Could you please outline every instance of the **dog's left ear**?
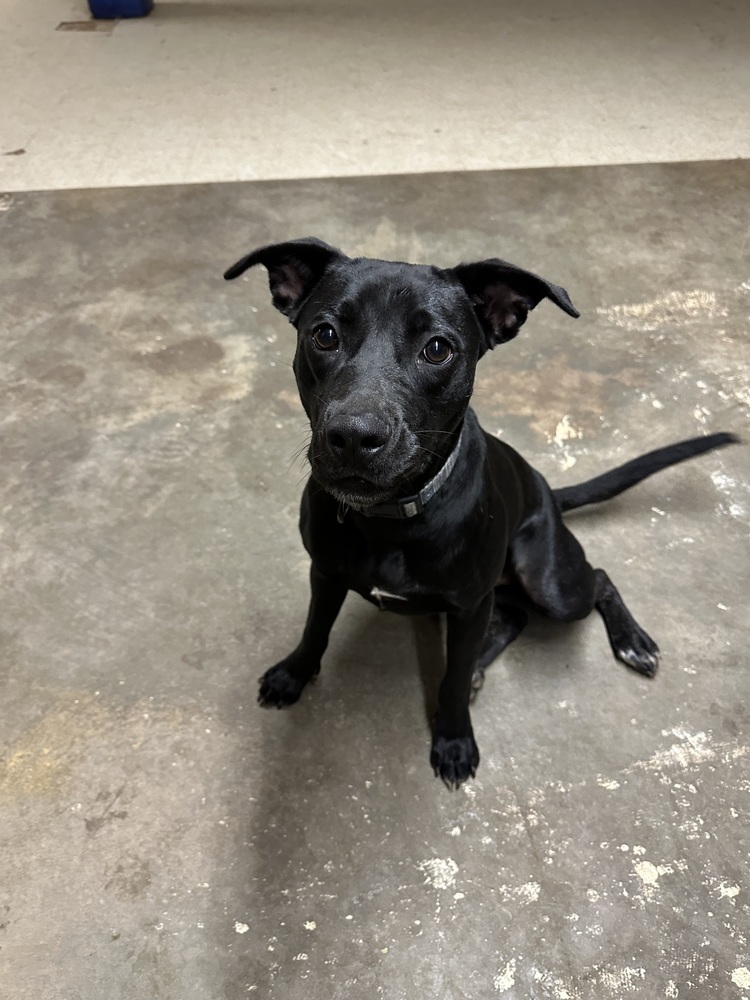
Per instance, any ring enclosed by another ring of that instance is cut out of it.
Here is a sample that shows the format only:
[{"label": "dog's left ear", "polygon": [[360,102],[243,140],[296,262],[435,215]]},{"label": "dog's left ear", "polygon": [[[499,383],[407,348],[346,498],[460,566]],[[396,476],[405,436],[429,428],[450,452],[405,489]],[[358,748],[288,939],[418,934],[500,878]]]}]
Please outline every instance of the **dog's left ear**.
[{"label": "dog's left ear", "polygon": [[334,259],[347,259],[339,250],[314,237],[309,237],[293,241],[264,246],[250,253],[227,270],[224,275],[225,280],[233,280],[254,265],[261,264],[267,268],[271,293],[274,306],[291,319],[322,276],[325,270]]},{"label": "dog's left ear", "polygon": [[577,318],[580,314],[573,305],[565,289],[553,284],[538,276],[499,259],[489,259],[479,262],[459,265],[450,271],[464,287],[473,305],[478,319],[487,337],[487,345],[490,349],[515,337],[530,311],[544,298],[548,298],[572,317]]}]

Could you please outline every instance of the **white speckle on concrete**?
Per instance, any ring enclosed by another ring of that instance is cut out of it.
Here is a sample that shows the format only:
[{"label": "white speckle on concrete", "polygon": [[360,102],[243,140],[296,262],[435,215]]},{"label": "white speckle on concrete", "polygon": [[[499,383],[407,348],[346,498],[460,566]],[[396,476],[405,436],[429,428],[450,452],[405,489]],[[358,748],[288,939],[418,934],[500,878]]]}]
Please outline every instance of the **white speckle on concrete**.
[{"label": "white speckle on concrete", "polygon": [[532,881],[517,887],[510,887],[506,885],[500,885],[499,890],[505,902],[516,900],[524,904],[529,904],[537,901],[540,895],[541,887],[538,883]]},{"label": "white speckle on concrete", "polygon": [[658,883],[659,873],[657,866],[648,861],[639,861],[634,866],[636,873],[646,886],[654,886]]},{"label": "white speckle on concrete", "polygon": [[737,885],[731,885],[726,882],[721,882],[717,889],[720,898],[728,898],[733,901],[734,897],[738,895],[740,891],[740,887]]},{"label": "white speckle on concrete", "polygon": [[600,787],[609,790],[615,790],[621,787],[620,782],[615,779],[607,779],[600,775],[597,775],[597,782]]},{"label": "white speckle on concrete", "polygon": [[569,415],[566,414],[558,423],[556,429],[554,437],[554,442],[559,445],[568,440],[579,438],[582,436],[580,431],[571,424]]},{"label": "white speckle on concrete", "polygon": [[509,961],[493,978],[493,987],[496,993],[501,994],[512,988],[515,984],[516,958]]},{"label": "white speckle on concrete", "polygon": [[248,924],[236,920],[234,927],[235,931],[239,934],[244,934],[248,932],[250,928]]},{"label": "white speckle on concrete", "polygon": [[645,968],[637,968],[625,967],[625,968],[613,971],[607,970],[603,970],[601,974],[601,983],[615,996],[619,997],[622,991],[633,991],[637,989],[639,980],[645,980]]},{"label": "white speckle on concrete", "polygon": [[298,954],[293,957],[293,961],[307,961],[309,957],[307,953],[302,952]]},{"label": "white speckle on concrete", "polygon": [[425,883],[430,885],[437,889],[444,889],[452,887],[455,883],[458,866],[452,858],[441,859],[436,857],[424,860],[418,864],[417,868],[425,874]]},{"label": "white speckle on concrete", "polygon": [[750,970],[746,967],[737,967],[731,974],[732,981],[738,986],[743,989],[750,989]]},{"label": "white speckle on concrete", "polygon": [[533,969],[532,974],[535,981],[541,984],[545,991],[543,995],[551,1000],[582,1000],[582,995],[576,986],[569,982],[565,982],[546,971],[538,969]]},{"label": "white speckle on concrete", "polygon": [[317,924],[315,920],[309,920],[304,923],[304,929],[311,931],[317,929]]},{"label": "white speckle on concrete", "polygon": [[674,981],[670,980],[667,985],[665,992],[665,996],[671,1000],[675,1000],[679,997],[679,993],[678,988]]},{"label": "white speckle on concrete", "polygon": [[573,426],[567,413],[557,424],[554,436],[548,435],[549,442],[554,445],[562,451],[562,456],[560,459],[560,467],[564,471],[576,464],[577,458],[570,452],[567,442],[583,437],[581,431]]},{"label": "white speckle on concrete", "polygon": [[739,745],[736,740],[712,744],[710,734],[703,732],[692,734],[680,728],[674,728],[670,732],[679,739],[680,743],[675,743],[665,750],[658,751],[649,759],[634,762],[626,771],[641,771],[664,772],[672,770],[683,770],[696,765],[719,760],[725,763],[747,756],[750,751],[750,747]]},{"label": "white speckle on concrete", "polygon": [[461,828],[458,826],[454,826],[450,832],[450,835],[454,837],[460,836],[461,832]]},{"label": "white speckle on concrete", "polygon": [[730,501],[724,507],[733,518],[742,518],[746,513],[746,504],[737,496],[740,491],[745,494],[750,494],[750,489],[745,483],[739,483],[734,479],[724,473],[715,470],[711,474],[711,478],[714,484]]},{"label": "white speckle on concrete", "polygon": [[704,824],[704,820],[700,815],[695,818],[686,820],[680,824],[679,828],[685,835],[687,840],[694,840],[699,838],[701,834],[701,828]]},{"label": "white speckle on concrete", "polygon": [[527,902],[535,902],[539,897],[541,889],[540,885],[536,882],[532,881],[521,886],[518,890],[519,898]]},{"label": "white speckle on concrete", "polygon": [[650,301],[597,308],[597,313],[613,325],[626,330],[648,332],[657,330],[663,327],[682,327],[694,321],[700,322],[728,315],[728,310],[719,304],[714,292],[700,289],[682,292],[672,291]]}]

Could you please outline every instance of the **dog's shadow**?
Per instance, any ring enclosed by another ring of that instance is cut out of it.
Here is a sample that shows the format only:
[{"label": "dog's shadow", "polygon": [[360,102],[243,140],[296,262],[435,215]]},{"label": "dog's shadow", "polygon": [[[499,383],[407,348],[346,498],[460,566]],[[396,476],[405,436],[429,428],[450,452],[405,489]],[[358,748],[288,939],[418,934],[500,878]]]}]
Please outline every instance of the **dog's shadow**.
[{"label": "dog's shadow", "polygon": [[427,761],[432,721],[437,705],[437,694],[445,667],[443,625],[438,615],[415,618],[379,611],[350,594],[335,627],[318,678],[306,687],[297,703],[281,710],[256,706],[258,680],[264,670],[288,653],[295,641],[276,640],[268,663],[254,663],[246,680],[232,691],[232,701],[247,706],[248,754],[256,763],[256,801],[264,803],[262,813],[273,812],[273,802],[312,783],[334,788],[379,765],[395,770],[406,760],[429,769]]},{"label": "dog's shadow", "polygon": [[[259,764],[255,774],[260,783],[256,796],[264,814],[272,813],[280,796],[294,795],[309,785],[334,788],[351,783],[364,773],[371,781],[374,771],[396,772],[405,765],[432,778],[428,762],[432,723],[436,711],[440,685],[445,669],[445,623],[441,615],[410,617],[375,610],[350,595],[337,624],[318,679],[307,686],[297,704],[280,711],[253,705],[252,754]],[[562,626],[533,613],[527,635],[518,641],[518,654],[511,657],[524,671],[530,668],[529,654],[535,673],[557,672],[566,666],[565,641],[577,644],[582,634],[569,625]],[[236,696],[240,703],[248,704],[256,698],[258,677],[269,664],[264,664]],[[549,656],[530,655],[530,645],[546,647]],[[280,660],[286,651],[280,643],[276,651]],[[488,677],[496,669],[493,663],[488,668]],[[487,692],[479,692],[479,704]]]},{"label": "dog's shadow", "polygon": [[[414,725],[419,724],[428,738],[437,705],[438,692],[445,668],[444,622],[442,616],[436,615],[410,617],[376,610],[350,594],[345,615],[337,623],[331,648],[324,661],[319,683],[305,694],[315,700],[317,687],[336,691],[337,705],[346,718],[361,712],[376,723],[384,712],[390,719],[394,712],[407,714],[410,732],[403,731],[403,741],[413,739]],[[422,715],[418,710],[421,699]]]},{"label": "dog's shadow", "polygon": [[[231,763],[232,786],[247,793],[236,798],[234,851],[248,869],[247,876],[229,889],[237,911],[259,913],[257,934],[279,934],[278,925],[265,927],[263,913],[276,914],[280,902],[298,892],[305,899],[314,885],[317,902],[355,890],[356,880],[342,874],[356,843],[355,869],[360,852],[378,851],[386,838],[442,824],[446,803],[440,795],[426,794],[435,782],[429,763],[431,727],[445,665],[444,622],[437,616],[412,618],[379,611],[349,596],[338,622],[318,680],[307,687],[298,703],[282,711],[255,706],[258,675],[271,664],[253,664],[252,673],[231,691],[227,715],[236,715],[235,706],[243,706],[239,753]],[[552,645],[560,639],[560,627],[537,622],[530,629],[534,641]],[[560,657],[551,655],[541,673],[565,667]],[[279,659],[287,652],[281,639],[275,640],[273,654]],[[526,656],[513,657],[519,669],[527,670]],[[246,955],[254,952],[248,936]],[[479,703],[489,693],[480,692]]]}]

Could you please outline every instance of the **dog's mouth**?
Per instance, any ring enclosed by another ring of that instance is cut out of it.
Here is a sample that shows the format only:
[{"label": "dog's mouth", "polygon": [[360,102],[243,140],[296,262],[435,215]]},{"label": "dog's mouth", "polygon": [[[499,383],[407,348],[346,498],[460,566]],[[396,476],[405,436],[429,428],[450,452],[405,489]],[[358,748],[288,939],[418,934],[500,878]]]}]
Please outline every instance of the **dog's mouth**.
[{"label": "dog's mouth", "polygon": [[348,449],[348,454],[337,454],[345,448],[332,448],[324,438],[314,438],[308,455],[314,477],[323,488],[338,501],[351,507],[366,508],[393,501],[416,492],[431,453],[419,447],[415,436],[408,432],[369,455],[366,448]]},{"label": "dog's mouth", "polygon": [[385,486],[363,477],[351,475],[321,482],[325,489],[338,501],[352,507],[368,507],[383,503],[393,498],[397,488],[392,484]]}]

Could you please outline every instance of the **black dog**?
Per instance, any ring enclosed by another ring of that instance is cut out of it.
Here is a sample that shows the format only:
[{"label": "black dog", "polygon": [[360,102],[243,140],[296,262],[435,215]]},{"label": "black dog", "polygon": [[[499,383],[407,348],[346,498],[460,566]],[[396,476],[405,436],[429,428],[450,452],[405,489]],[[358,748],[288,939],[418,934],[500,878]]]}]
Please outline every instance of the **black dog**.
[{"label": "black dog", "polygon": [[292,653],[262,676],[259,700],[265,705],[291,705],[319,670],[331,628],[349,589],[381,607],[408,614],[447,614],[446,668],[439,694],[431,754],[432,768],[450,788],[473,776],[480,759],[469,714],[469,701],[487,666],[520,633],[528,618],[519,596],[560,622],[585,618],[594,607],[602,614],[615,656],[643,675],[654,676],[659,648],[633,618],[604,570],[591,568],[581,546],[563,522],[560,512],[612,497],[660,469],[737,440],[732,434],[716,434],[660,449],[586,483],[556,491],[508,445],[482,431],[469,404],[477,361],[487,350],[514,337],[532,309],[546,297],[572,317],[579,316],[564,289],[496,258],[446,269],[348,256],[314,238],[258,248],[227,271],[224,278],[232,280],[257,263],[267,267],[273,303],[299,331],[293,372],[313,431],[308,455],[313,472],[302,497],[301,534],[311,558],[311,602],[302,640]]}]

